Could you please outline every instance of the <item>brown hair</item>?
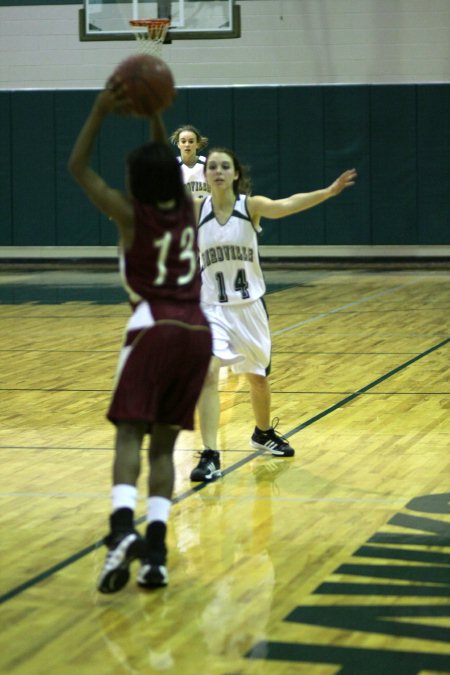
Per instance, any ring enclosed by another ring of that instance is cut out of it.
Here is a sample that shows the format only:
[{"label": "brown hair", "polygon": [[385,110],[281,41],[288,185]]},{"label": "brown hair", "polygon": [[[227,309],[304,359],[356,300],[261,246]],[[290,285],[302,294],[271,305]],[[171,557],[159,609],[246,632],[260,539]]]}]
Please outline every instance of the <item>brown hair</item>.
[{"label": "brown hair", "polygon": [[224,147],[214,147],[208,151],[205,166],[205,172],[211,154],[216,152],[227,154],[231,159],[233,163],[235,171],[238,171],[238,176],[233,183],[233,191],[235,195],[241,194],[241,193],[249,195],[251,194],[252,184],[249,172],[249,167],[241,163],[234,151]]},{"label": "brown hair", "polygon": [[194,126],[189,124],[187,124],[179,127],[171,134],[169,139],[172,144],[178,145],[179,139],[182,132],[187,131],[192,132],[196,137],[197,142],[199,150],[207,146],[208,142],[208,138],[202,135],[200,131]]}]

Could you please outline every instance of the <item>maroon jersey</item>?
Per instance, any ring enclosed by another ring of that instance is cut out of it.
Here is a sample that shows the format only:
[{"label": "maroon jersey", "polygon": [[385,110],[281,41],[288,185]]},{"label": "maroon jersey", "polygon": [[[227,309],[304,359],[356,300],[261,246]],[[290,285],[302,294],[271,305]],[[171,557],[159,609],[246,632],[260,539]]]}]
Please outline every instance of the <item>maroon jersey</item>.
[{"label": "maroon jersey", "polygon": [[[132,342],[123,348],[119,364],[118,379],[107,416],[111,422],[147,421],[151,432],[151,424],[156,422],[178,426],[183,429],[190,430],[194,429],[194,411],[207,371],[212,348],[210,331],[207,326],[195,325],[163,320],[146,329],[142,329]],[[129,335],[128,343],[133,335]]]},{"label": "maroon jersey", "polygon": [[131,302],[135,305],[144,299],[151,304],[158,301],[178,303],[189,302],[199,303],[200,293],[200,276],[198,260],[197,233],[194,211],[190,200],[185,199],[177,209],[165,212],[150,205],[134,201],[135,221],[135,228],[133,244],[129,250],[121,252],[121,270],[123,281]]},{"label": "maroon jersey", "polygon": [[200,307],[200,276],[197,245],[197,231],[192,204],[187,198],[176,210],[165,212],[151,206],[135,202],[135,228],[133,244],[129,250],[121,252],[121,268],[124,284],[133,306],[133,312],[128,322],[125,339],[119,362],[114,393],[107,416],[113,423],[145,420],[150,425],[155,422],[173,425],[186,429],[193,429],[195,406],[201,391],[211,355],[211,337],[208,323]]}]

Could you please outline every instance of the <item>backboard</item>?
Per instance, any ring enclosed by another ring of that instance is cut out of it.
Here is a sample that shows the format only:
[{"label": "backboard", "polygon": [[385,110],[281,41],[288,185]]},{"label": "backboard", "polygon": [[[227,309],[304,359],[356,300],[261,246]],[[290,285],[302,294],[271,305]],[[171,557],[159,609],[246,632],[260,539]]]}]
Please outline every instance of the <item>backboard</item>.
[{"label": "backboard", "polygon": [[211,39],[240,37],[240,18],[239,7],[234,0],[84,0],[84,7],[80,12],[80,40],[135,40],[134,30],[129,25],[129,19],[145,19],[170,18],[171,24],[166,43],[178,39]]}]

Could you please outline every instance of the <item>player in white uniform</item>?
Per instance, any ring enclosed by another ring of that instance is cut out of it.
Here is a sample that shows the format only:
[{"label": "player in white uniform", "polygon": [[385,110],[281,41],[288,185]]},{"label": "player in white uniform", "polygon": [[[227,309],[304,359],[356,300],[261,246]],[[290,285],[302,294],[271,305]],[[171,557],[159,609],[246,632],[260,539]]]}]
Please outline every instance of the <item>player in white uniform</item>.
[{"label": "player in white uniform", "polygon": [[174,131],[170,137],[171,142],[178,147],[180,154],[178,158],[181,167],[184,183],[194,199],[198,198],[202,198],[210,193],[210,189],[206,181],[204,172],[206,160],[206,157],[198,154],[200,150],[206,146],[208,142],[208,138],[202,135],[198,129],[192,125],[183,125]]},{"label": "player in white uniform", "polygon": [[[234,373],[254,372],[265,377],[269,366],[271,341],[268,329],[267,315],[262,298],[266,289],[259,261],[257,232],[247,211],[247,195],[241,194],[236,196],[233,210],[227,222],[223,225],[216,219],[211,195],[205,199],[200,208],[198,230],[202,270],[202,305],[207,307],[209,321],[215,325],[214,342],[214,352],[223,365],[231,366]],[[235,335],[232,343],[228,337],[230,330]]]},{"label": "player in white uniform", "polygon": [[221,475],[217,438],[220,414],[220,403],[218,390],[219,368],[227,364],[234,372],[246,374],[250,387],[251,399],[256,425],[250,441],[253,447],[270,450],[273,455],[288,457],[295,455],[294,450],[284,438],[277,433],[271,424],[271,400],[268,376],[270,368],[271,342],[268,319],[263,300],[265,285],[259,261],[257,238],[261,218],[278,219],[315,206],[336,195],[355,183],[356,175],[355,169],[347,170],[328,187],[307,193],[296,193],[286,198],[274,200],[264,196],[249,196],[249,182],[236,155],[228,149],[218,148],[210,151],[207,157],[205,176],[211,188],[211,195],[195,203],[199,226],[198,241],[202,265],[202,308],[211,326],[213,337],[213,356],[198,405],[200,427],[205,448],[201,454],[199,463],[191,473],[191,480],[201,482],[211,480]]}]

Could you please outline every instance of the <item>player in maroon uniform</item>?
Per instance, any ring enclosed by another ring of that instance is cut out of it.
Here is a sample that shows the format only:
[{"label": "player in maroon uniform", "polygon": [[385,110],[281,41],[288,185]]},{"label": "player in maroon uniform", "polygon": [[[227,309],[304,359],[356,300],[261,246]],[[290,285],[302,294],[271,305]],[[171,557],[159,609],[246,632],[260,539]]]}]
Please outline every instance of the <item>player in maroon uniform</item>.
[{"label": "player in maroon uniform", "polygon": [[[98,583],[98,590],[103,593],[117,592],[128,582],[130,563],[138,557],[142,562],[137,583],[144,587],[165,586],[168,580],[166,565],[166,530],[174,484],[173,449],[179,429],[192,429],[195,406],[206,374],[211,353],[211,338],[207,322],[200,308],[200,275],[198,265],[196,224],[191,200],[186,195],[179,166],[167,142],[163,125],[159,116],[152,117],[153,141],[135,149],[128,157],[128,181],[130,196],[110,187],[91,167],[92,147],[104,120],[110,112],[127,112],[128,104],[123,86],[113,81],[99,94],[75,143],[69,162],[69,170],[91,201],[117,224],[119,234],[121,274],[133,308],[119,362],[115,388],[107,417],[116,425],[110,532],[104,541],[109,549]],[[146,433],[150,433],[148,502],[146,535],[143,539],[134,527],[134,512],[137,500],[137,481],[140,471],[141,446]]]}]

